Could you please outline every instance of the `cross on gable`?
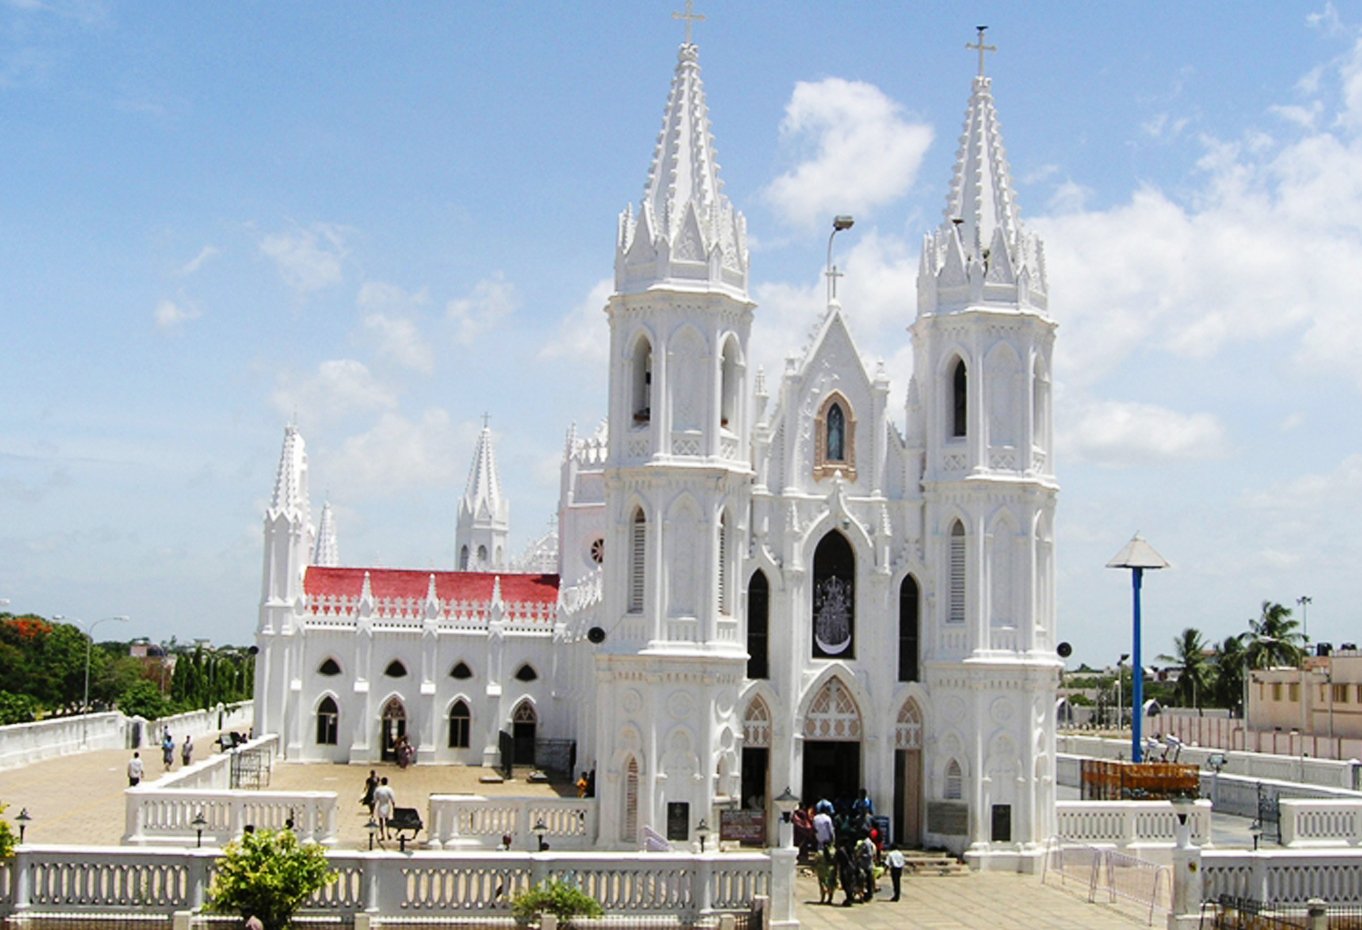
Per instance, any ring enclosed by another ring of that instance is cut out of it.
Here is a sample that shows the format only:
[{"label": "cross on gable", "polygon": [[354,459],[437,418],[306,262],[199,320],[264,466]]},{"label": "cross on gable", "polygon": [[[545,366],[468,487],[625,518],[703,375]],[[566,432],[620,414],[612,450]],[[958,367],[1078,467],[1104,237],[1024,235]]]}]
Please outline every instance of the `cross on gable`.
[{"label": "cross on gable", "polygon": [[674,20],[685,20],[685,36],[684,45],[692,45],[692,27],[695,22],[704,21],[706,17],[702,14],[695,13],[693,9],[693,0],[686,0],[684,12],[673,12],[672,16]]},{"label": "cross on gable", "polygon": [[967,44],[966,48],[970,50],[977,50],[979,57],[978,74],[981,78],[985,73],[985,52],[997,52],[997,47],[984,44],[985,31],[989,27],[980,25],[976,27],[978,35],[977,44]]}]

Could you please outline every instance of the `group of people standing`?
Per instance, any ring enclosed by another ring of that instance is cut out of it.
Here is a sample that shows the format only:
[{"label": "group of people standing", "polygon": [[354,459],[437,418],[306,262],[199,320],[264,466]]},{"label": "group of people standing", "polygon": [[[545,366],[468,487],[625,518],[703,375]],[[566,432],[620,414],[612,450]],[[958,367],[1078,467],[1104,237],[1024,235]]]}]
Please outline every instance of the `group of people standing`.
[{"label": "group of people standing", "polygon": [[[140,784],[145,774],[145,768],[139,752],[135,751],[127,765],[126,772],[130,788]],[[175,758],[176,742],[168,728],[163,734],[160,746],[165,771],[170,771],[173,767]],[[181,763],[186,767],[191,764],[194,748],[192,737],[187,733],[180,747]]]},{"label": "group of people standing", "polygon": [[892,901],[900,901],[902,872],[905,866],[904,854],[896,845],[884,846],[884,840],[875,824],[873,802],[863,788],[854,801],[834,803],[822,798],[813,807],[797,809],[792,818],[796,845],[805,859],[813,864],[820,885],[820,903],[832,904],[838,887],[844,891],[843,906],[872,900],[877,890],[880,868],[887,868],[892,882]]}]

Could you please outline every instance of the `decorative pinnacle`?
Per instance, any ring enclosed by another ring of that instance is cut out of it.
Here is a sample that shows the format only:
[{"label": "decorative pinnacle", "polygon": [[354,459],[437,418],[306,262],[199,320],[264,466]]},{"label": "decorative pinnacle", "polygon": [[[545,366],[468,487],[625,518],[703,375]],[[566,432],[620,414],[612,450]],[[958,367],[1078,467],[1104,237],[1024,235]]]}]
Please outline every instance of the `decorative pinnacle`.
[{"label": "decorative pinnacle", "polygon": [[692,45],[692,27],[695,22],[703,21],[707,18],[702,14],[695,13],[693,9],[693,0],[686,0],[684,12],[673,12],[672,16],[674,20],[685,20],[685,32],[684,45]]},{"label": "decorative pinnacle", "polygon": [[996,52],[998,47],[991,45],[985,45],[984,42],[985,33],[988,27],[985,25],[976,26],[978,36],[977,40],[977,44],[967,44],[965,47],[970,50],[977,50],[979,58],[978,69],[978,76],[981,77],[985,76],[985,52]]}]

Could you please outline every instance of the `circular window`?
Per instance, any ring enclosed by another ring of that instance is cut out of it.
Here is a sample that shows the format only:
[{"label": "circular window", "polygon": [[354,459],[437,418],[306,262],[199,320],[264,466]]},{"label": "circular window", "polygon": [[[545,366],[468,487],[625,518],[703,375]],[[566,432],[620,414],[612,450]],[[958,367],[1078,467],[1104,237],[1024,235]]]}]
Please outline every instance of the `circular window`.
[{"label": "circular window", "polygon": [[599,565],[603,563],[605,543],[603,538],[598,537],[591,542],[590,549],[590,557],[592,562]]}]

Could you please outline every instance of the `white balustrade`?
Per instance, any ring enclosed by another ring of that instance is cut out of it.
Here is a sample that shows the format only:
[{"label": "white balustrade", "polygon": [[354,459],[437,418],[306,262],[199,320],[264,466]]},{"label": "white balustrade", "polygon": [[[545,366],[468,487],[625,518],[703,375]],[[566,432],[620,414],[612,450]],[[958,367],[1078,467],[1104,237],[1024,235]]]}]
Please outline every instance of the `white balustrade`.
[{"label": "white balustrade", "polygon": [[545,827],[544,840],[555,850],[581,850],[591,848],[596,834],[596,799],[487,797],[474,795],[432,795],[429,800],[428,846],[433,849],[497,848],[504,834],[511,834],[515,846],[525,849],[537,848],[533,827],[542,820]]},{"label": "white balustrade", "polygon": [[330,846],[336,843],[339,820],[339,806],[336,792],[288,792],[225,790],[187,790],[165,789],[155,786],[139,786],[125,790],[125,844],[137,846],[156,844],[181,844],[198,839],[194,819],[201,814],[206,822],[203,828],[204,839],[211,845],[221,845],[241,835],[245,826],[274,830],[286,828],[290,818],[299,837]]},{"label": "white balustrade", "polygon": [[[395,917],[508,916],[513,895],[547,879],[570,880],[597,899],[610,915],[704,914],[722,910],[745,910],[772,888],[772,859],[763,853],[683,854],[630,853],[412,852],[331,852],[327,856],[338,877],[303,905],[304,915],[349,915],[361,911]],[[0,892],[7,874],[14,885],[8,894],[0,894],[0,917],[37,908],[49,913],[164,914],[201,907],[207,899],[219,851],[207,849],[130,849],[123,847],[66,847],[25,845],[0,875]],[[789,921],[794,914],[772,913],[773,921]],[[783,910],[774,900],[773,911]]]},{"label": "white balustrade", "polygon": [[1362,843],[1362,801],[1303,799],[1280,799],[1279,804],[1279,823],[1282,845],[1291,848],[1324,847],[1355,847]]},{"label": "white balustrade", "polygon": [[[1056,806],[1058,834],[1066,841],[1097,846],[1111,845],[1122,849],[1161,847],[1171,849],[1175,843],[1177,816],[1170,801],[1057,801]],[[1201,846],[1209,841],[1211,822],[1211,803],[1207,800],[1198,800],[1189,815],[1189,825],[1193,842]]]},{"label": "white balustrade", "polygon": [[1335,904],[1362,904],[1362,850],[1321,850],[1275,849],[1259,851],[1235,850],[1205,850],[1201,852],[1201,869],[1204,901],[1215,901],[1222,894],[1271,902],[1276,906],[1304,905],[1313,897]]}]

